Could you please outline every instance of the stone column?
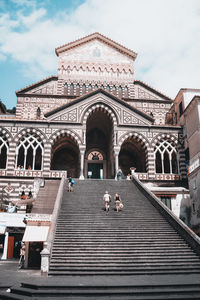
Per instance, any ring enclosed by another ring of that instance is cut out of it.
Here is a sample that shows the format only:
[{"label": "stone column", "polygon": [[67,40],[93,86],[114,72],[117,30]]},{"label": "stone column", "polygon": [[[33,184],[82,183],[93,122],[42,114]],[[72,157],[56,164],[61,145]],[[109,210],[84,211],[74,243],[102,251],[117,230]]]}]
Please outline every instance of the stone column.
[{"label": "stone column", "polygon": [[10,143],[9,146],[9,151],[7,157],[7,175],[12,176],[13,176],[14,171],[16,166],[16,151],[15,153],[16,149],[16,145],[18,145],[14,142],[15,143]]},{"label": "stone column", "polygon": [[119,150],[114,150],[115,164],[115,175],[119,167]]},{"label": "stone column", "polygon": [[81,164],[80,171],[80,175],[79,179],[82,180],[84,180],[84,158],[85,150],[81,150],[80,152]]},{"label": "stone column", "polygon": [[50,170],[51,160],[51,145],[50,143],[46,143],[44,146],[43,162],[43,173],[44,177],[46,175],[48,176]]},{"label": "stone column", "polygon": [[155,169],[155,165],[154,152],[154,148],[147,147],[149,148],[147,148],[146,159],[147,157],[146,165],[146,169],[148,174],[148,178],[151,180],[153,180],[155,177],[156,170]]},{"label": "stone column", "polygon": [[1,260],[6,260],[7,258],[8,244],[8,240],[9,234],[7,231],[5,234],[4,245],[3,254],[1,258]]}]

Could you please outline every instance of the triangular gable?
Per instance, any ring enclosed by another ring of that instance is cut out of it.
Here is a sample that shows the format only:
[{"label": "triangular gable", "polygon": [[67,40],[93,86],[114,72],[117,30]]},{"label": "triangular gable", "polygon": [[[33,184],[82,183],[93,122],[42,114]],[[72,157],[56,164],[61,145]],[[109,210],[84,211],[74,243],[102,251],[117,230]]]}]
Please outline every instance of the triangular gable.
[{"label": "triangular gable", "polygon": [[46,114],[45,117],[50,121],[56,122],[73,123],[83,123],[84,116],[89,109],[93,106],[97,104],[102,105],[107,108],[112,110],[117,120],[118,125],[123,125],[127,126],[132,125],[149,125],[153,124],[154,120],[148,115],[131,106],[109,93],[103,90],[99,89],[77,99],[70,103],[56,109]]},{"label": "triangular gable", "polygon": [[93,40],[98,40],[106,44],[125,55],[130,57],[134,60],[136,59],[137,55],[137,53],[119,44],[112,40],[97,32],[92,34],[91,34],[75,41],[56,48],[55,50],[58,57],[61,53],[62,53],[72,49],[73,48],[78,47]]},{"label": "triangular gable", "polygon": [[134,81],[135,93],[135,98],[139,99],[152,100],[161,100],[168,101],[171,103],[173,102],[172,99],[162,93],[158,91],[152,87],[141,81],[137,80]]},{"label": "triangular gable", "polygon": [[21,94],[55,94],[56,92],[55,88],[58,78],[57,76],[53,76],[49,77],[40,81],[30,85],[20,90],[16,91],[16,94],[17,96]]}]

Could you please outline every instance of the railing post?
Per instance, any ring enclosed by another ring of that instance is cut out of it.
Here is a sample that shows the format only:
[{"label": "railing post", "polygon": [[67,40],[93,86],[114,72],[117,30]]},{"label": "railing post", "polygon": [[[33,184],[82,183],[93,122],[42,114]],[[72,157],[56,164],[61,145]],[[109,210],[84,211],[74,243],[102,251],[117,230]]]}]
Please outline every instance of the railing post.
[{"label": "railing post", "polygon": [[41,274],[44,275],[48,275],[49,270],[50,258],[50,252],[47,248],[47,242],[45,242],[44,245],[44,249],[40,252],[41,256]]}]

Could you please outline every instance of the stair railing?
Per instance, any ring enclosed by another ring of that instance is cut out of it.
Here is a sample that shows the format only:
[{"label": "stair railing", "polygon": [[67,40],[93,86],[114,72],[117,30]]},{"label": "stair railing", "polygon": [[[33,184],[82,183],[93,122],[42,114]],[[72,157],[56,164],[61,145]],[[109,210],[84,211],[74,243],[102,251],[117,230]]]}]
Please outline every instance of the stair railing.
[{"label": "stair railing", "polygon": [[48,235],[47,240],[47,249],[48,249],[50,253],[50,258],[51,256],[52,248],[52,244],[53,244],[56,227],[57,219],[59,214],[62,201],[64,188],[65,181],[66,179],[64,175],[61,179],[61,180],[58,191],[54,207],[53,212],[51,218],[51,224],[50,226]]},{"label": "stair railing", "polygon": [[164,217],[171,225],[184,239],[194,251],[196,254],[200,256],[200,238],[182,221],[164,204],[163,204],[161,200],[156,197],[138,178],[134,175],[133,174],[132,179],[133,181],[139,189],[148,199],[152,204]]}]

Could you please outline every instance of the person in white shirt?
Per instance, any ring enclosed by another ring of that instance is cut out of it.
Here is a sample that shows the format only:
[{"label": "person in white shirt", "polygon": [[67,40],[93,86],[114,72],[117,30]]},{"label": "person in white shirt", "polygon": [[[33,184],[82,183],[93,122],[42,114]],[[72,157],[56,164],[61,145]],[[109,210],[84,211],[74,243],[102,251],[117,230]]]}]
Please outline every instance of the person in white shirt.
[{"label": "person in white shirt", "polygon": [[112,198],[110,194],[109,195],[108,191],[105,191],[105,193],[103,197],[103,203],[105,206],[106,212],[108,213],[110,207],[110,203]]}]

